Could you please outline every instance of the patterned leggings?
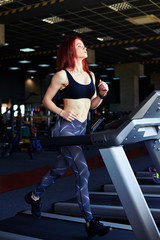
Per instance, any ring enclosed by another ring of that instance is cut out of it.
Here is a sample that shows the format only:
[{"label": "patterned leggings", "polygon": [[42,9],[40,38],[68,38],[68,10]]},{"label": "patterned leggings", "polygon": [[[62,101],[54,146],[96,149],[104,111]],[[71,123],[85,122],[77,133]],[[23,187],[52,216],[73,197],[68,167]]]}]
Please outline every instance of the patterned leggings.
[{"label": "patterned leggings", "polygon": [[[93,217],[90,208],[90,201],[88,191],[88,184],[89,172],[85,157],[84,156],[81,146],[80,146],[74,145],[76,146],[67,146],[61,147],[61,154],[57,156],[57,161],[53,169],[50,170],[42,179],[42,180],[33,193],[36,197],[40,197],[43,192],[51,185],[53,184],[58,177],[64,174],[68,167],[69,166],[71,167],[76,177],[76,194],[78,202],[81,212],[83,215],[86,221],[90,221]],[[87,121],[86,121],[82,123],[79,121],[75,119],[75,120],[71,122],[67,121],[62,118],[58,118],[60,119],[56,122],[55,129],[55,136],[66,136],[81,135],[85,134]]]}]

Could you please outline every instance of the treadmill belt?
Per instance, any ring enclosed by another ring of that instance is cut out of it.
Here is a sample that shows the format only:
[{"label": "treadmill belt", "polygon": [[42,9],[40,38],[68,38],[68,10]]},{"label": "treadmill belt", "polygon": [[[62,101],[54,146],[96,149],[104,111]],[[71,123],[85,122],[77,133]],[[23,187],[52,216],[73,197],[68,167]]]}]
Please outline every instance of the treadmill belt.
[{"label": "treadmill belt", "polygon": [[[122,206],[121,202],[120,201],[118,196],[109,196],[97,195],[91,194],[90,197],[90,202],[91,204],[102,205],[118,206]],[[160,206],[160,198],[146,197],[146,201],[149,207],[152,208],[158,208],[159,210]],[[76,198],[72,198],[74,199],[71,199],[65,202],[70,203],[77,203],[77,199]]]},{"label": "treadmill belt", "polygon": [[[36,219],[30,215],[26,215],[22,213],[11,218],[1,221],[0,222],[0,231],[4,231],[32,237],[37,238],[48,240],[88,240],[87,235],[85,231],[85,227],[84,224],[59,220],[49,219],[51,218],[42,217],[40,220]],[[121,230],[117,229],[113,229],[107,236],[107,240],[115,240],[119,239],[128,240],[136,240],[136,239],[133,232],[131,231]],[[97,240],[102,240],[106,239],[106,235],[102,237],[96,236],[92,239]]]}]

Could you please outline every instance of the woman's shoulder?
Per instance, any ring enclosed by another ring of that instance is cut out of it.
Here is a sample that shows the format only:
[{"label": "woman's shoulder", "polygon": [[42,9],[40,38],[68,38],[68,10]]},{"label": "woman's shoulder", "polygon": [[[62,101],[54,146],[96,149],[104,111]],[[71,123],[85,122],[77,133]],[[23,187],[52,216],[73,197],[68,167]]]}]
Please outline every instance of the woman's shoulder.
[{"label": "woman's shoulder", "polygon": [[64,82],[62,81],[66,81],[67,75],[66,77],[66,72],[63,70],[59,70],[61,71],[57,71],[53,77],[53,80],[58,80]]},{"label": "woman's shoulder", "polygon": [[57,71],[54,76],[59,77],[65,77],[66,75],[66,74],[65,70],[59,70],[61,71]]},{"label": "woman's shoulder", "polygon": [[53,77],[52,80],[53,83],[57,83],[61,85],[65,85],[67,82],[67,78],[66,74],[64,70],[59,70],[61,71],[57,71]]},{"label": "woman's shoulder", "polygon": [[95,76],[93,72],[91,71],[90,70],[90,74],[93,78]]},{"label": "woman's shoulder", "polygon": [[90,70],[90,76],[92,77],[94,84],[95,82],[95,76],[93,72],[91,71]]}]

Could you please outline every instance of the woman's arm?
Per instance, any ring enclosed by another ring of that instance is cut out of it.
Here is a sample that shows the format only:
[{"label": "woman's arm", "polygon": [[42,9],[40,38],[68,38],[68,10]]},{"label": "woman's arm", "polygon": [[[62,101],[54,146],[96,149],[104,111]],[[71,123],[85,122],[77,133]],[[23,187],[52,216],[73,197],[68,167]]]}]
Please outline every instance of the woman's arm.
[{"label": "woman's arm", "polygon": [[62,109],[56,106],[56,105],[52,100],[59,90],[61,89],[65,86],[66,82],[67,79],[64,71],[63,70],[58,72],[52,77],[52,78],[51,82],[46,92],[42,101],[42,102],[47,109],[59,115],[61,115]]},{"label": "woman's arm", "polygon": [[[99,91],[99,93],[102,97],[101,97],[98,95],[97,95],[96,91],[95,93],[91,100],[91,107],[92,109],[96,109],[102,102],[103,101],[102,96],[103,97],[106,95],[109,90],[108,85],[104,82],[100,80],[98,85]],[[95,77],[93,73],[92,74],[92,75],[94,83],[95,85]]]},{"label": "woman's arm", "polygon": [[56,113],[57,114],[68,121],[72,121],[73,120],[77,117],[77,113],[70,111],[63,110],[56,105],[52,100],[54,96],[55,96],[58,91],[64,88],[68,85],[68,79],[66,74],[64,70],[57,72],[52,79],[50,84],[46,92],[42,102],[43,102],[44,106],[52,112]]}]

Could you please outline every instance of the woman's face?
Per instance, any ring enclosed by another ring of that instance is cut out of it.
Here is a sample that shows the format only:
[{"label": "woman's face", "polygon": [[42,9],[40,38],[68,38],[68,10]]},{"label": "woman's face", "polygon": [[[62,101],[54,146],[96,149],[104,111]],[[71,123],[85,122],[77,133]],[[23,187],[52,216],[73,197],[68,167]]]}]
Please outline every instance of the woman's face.
[{"label": "woman's face", "polygon": [[76,54],[76,58],[79,58],[84,59],[88,57],[87,51],[85,45],[84,47],[84,43],[79,39],[75,39],[75,46]]}]

